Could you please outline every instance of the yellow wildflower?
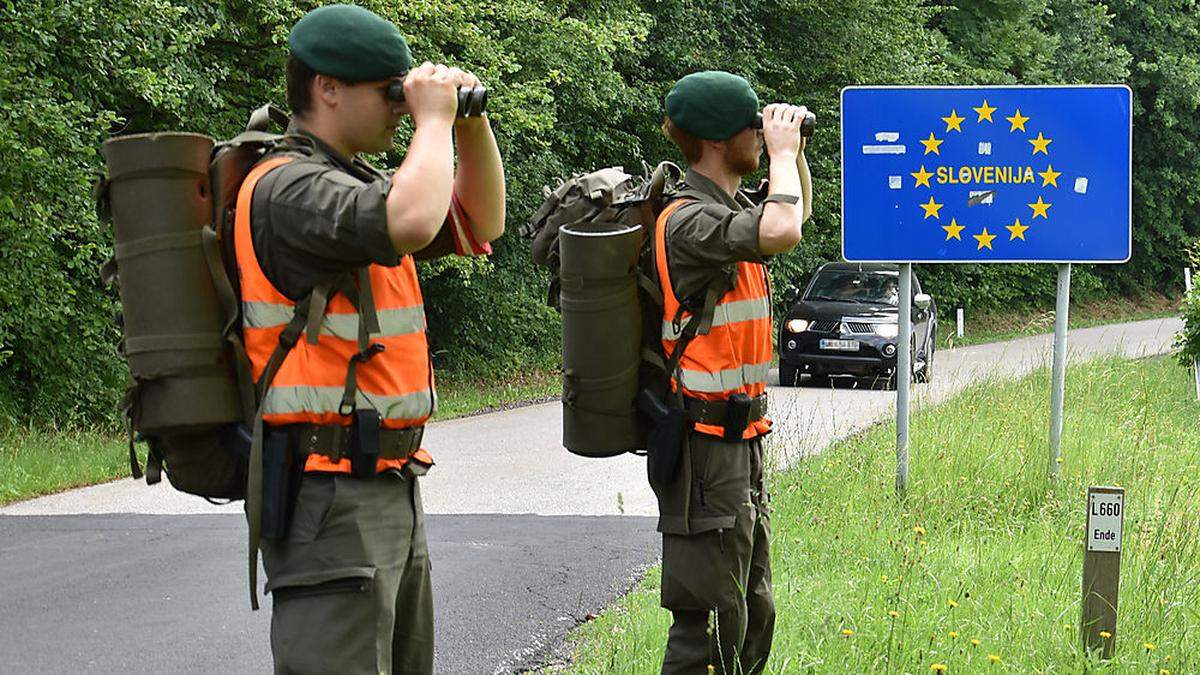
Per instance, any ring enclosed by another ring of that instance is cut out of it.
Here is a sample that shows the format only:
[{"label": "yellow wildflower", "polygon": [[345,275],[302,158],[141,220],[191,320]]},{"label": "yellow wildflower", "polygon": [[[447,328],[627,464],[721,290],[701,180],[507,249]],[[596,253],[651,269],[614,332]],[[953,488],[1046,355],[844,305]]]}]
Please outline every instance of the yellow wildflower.
[{"label": "yellow wildflower", "polygon": [[889,580],[888,574],[887,576],[886,574],[881,576],[881,579],[882,583],[887,583]]},{"label": "yellow wildflower", "polygon": [[1157,647],[1154,644],[1149,642],[1144,642],[1144,646],[1147,652],[1152,651]]},{"label": "yellow wildflower", "polygon": [[956,601],[952,599],[948,601],[948,603],[949,607],[953,608],[957,608],[959,606],[957,601]]},{"label": "yellow wildflower", "polygon": [[854,631],[850,629],[843,629],[842,631],[842,635],[846,637],[850,637],[854,635]]},{"label": "yellow wildflower", "polygon": [[942,673],[947,671],[948,667],[944,664],[936,663],[931,665],[930,670],[934,672]]},{"label": "yellow wildflower", "polygon": [[913,528],[915,532],[919,535],[924,536],[926,533],[926,529],[921,526],[918,525]]},{"label": "yellow wildflower", "polygon": [[1160,669],[1159,674],[1160,675],[1170,675],[1170,671],[1166,669]]},{"label": "yellow wildflower", "polygon": [[896,610],[892,610],[888,612],[888,615],[892,618],[898,618],[899,614]]},{"label": "yellow wildflower", "polygon": [[928,546],[928,542],[926,540],[922,539],[920,541],[919,539],[919,544],[926,547]]},{"label": "yellow wildflower", "polygon": [[980,646],[981,642],[979,639],[971,639],[971,644],[976,647]]},{"label": "yellow wildflower", "polygon": [[959,634],[955,631],[950,631],[948,636],[952,639],[955,639],[959,637]]},{"label": "yellow wildflower", "polygon": [[993,663],[998,663],[1001,661],[1001,657],[999,655],[993,654],[989,654],[988,657],[989,661]]},{"label": "yellow wildflower", "polygon": [[1101,630],[1100,635],[1103,639],[1108,639],[1112,637],[1112,633],[1108,631],[1102,631]]}]

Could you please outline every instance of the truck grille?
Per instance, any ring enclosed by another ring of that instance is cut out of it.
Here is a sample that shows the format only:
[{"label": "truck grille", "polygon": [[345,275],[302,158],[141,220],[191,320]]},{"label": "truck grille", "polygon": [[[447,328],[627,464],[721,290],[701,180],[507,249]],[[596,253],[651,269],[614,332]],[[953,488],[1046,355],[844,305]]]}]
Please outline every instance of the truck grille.
[{"label": "truck grille", "polygon": [[811,322],[809,330],[813,332],[832,332],[838,329],[839,322],[827,320],[819,320]]}]

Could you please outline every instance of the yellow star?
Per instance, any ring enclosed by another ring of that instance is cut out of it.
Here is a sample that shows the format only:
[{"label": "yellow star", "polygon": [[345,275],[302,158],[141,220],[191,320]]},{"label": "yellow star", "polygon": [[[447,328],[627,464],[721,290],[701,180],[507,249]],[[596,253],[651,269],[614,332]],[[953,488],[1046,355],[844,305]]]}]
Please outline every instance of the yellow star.
[{"label": "yellow star", "polygon": [[979,242],[978,245],[977,250],[981,250],[985,247],[992,251],[992,240],[997,236],[989,234],[986,226],[983,230],[982,234],[976,235],[971,235]]},{"label": "yellow star", "polygon": [[961,231],[966,228],[957,224],[956,219],[952,218],[951,224],[946,226],[941,226],[947,233],[946,240],[955,239],[961,241]]},{"label": "yellow star", "polygon": [[946,133],[952,130],[956,130],[962,133],[961,123],[966,119],[957,115],[956,110],[952,109],[951,115],[947,117],[940,118],[947,123]]},{"label": "yellow star", "polygon": [[922,164],[919,171],[920,172],[913,172],[909,173],[916,179],[915,187],[919,187],[923,185],[927,187],[931,187],[929,180],[934,174],[932,172],[928,172]]},{"label": "yellow star", "polygon": [[981,106],[973,108],[974,111],[978,113],[977,123],[986,120],[993,123],[992,114],[998,109],[989,105],[985,98]]},{"label": "yellow star", "polygon": [[1040,195],[1037,202],[1028,204],[1029,207],[1033,209],[1033,218],[1040,216],[1048,219],[1048,209],[1053,204],[1044,202]]},{"label": "yellow star", "polygon": [[940,219],[939,211],[943,204],[936,203],[933,197],[931,196],[928,203],[918,205],[925,211],[923,220],[931,216]]},{"label": "yellow star", "polygon": [[1031,118],[1022,115],[1018,107],[1014,116],[1004,118],[1011,123],[1010,132],[1020,129],[1022,131],[1026,131],[1024,124]]},{"label": "yellow star", "polygon": [[931,152],[940,155],[939,147],[943,140],[936,139],[933,132],[931,132],[928,139],[918,141],[925,146],[925,155],[929,154]]},{"label": "yellow star", "polygon": [[1037,139],[1027,139],[1034,147],[1033,154],[1040,152],[1048,155],[1048,146],[1053,140],[1044,137],[1040,131]]},{"label": "yellow star", "polygon": [[1020,222],[1018,217],[1014,222],[1014,224],[1006,227],[1010,232],[1010,241],[1017,239],[1025,240],[1024,233],[1030,226],[1023,226]]},{"label": "yellow star", "polygon": [[1057,187],[1057,179],[1061,174],[1061,172],[1057,172],[1053,170],[1052,165],[1048,165],[1047,170],[1043,172],[1037,172],[1043,178],[1043,187],[1049,185]]}]

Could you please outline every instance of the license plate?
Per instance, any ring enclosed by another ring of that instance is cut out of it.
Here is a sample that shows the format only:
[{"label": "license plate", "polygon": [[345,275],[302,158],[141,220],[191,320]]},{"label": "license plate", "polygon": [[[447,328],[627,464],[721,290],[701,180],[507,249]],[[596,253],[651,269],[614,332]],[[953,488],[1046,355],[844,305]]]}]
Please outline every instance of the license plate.
[{"label": "license plate", "polygon": [[859,351],[860,347],[859,341],[855,340],[829,339],[821,339],[819,342],[819,347],[824,350],[843,351]]}]

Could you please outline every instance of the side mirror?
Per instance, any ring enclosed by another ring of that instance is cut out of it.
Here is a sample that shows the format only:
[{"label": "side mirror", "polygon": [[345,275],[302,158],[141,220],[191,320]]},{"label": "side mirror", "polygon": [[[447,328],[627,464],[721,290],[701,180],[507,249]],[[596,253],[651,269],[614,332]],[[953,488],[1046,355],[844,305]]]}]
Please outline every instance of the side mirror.
[{"label": "side mirror", "polygon": [[932,303],[932,299],[930,295],[923,293],[919,293],[914,296],[913,301],[916,307],[922,310],[928,309]]},{"label": "side mirror", "polygon": [[790,304],[794,303],[798,300],[800,292],[799,288],[795,286],[790,286],[786,293],[786,298],[788,303]]}]

